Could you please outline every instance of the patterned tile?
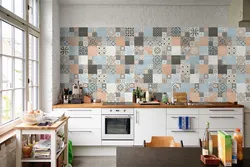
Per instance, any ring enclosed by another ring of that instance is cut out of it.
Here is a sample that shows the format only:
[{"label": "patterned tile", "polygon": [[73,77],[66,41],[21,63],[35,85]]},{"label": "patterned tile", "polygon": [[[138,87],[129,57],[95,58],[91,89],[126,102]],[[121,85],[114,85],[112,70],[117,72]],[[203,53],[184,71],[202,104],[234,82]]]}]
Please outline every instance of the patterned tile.
[{"label": "patterned tile", "polygon": [[69,87],[79,80],[84,86],[84,91],[90,93],[95,97],[99,97],[108,101],[120,101],[131,100],[131,90],[137,86],[156,92],[157,96],[161,97],[161,92],[166,91],[171,94],[169,87],[174,83],[180,83],[181,87],[181,91],[190,92],[188,95],[192,100],[199,101],[250,101],[250,81],[249,77],[250,71],[250,29],[242,27],[238,28],[218,27],[189,27],[185,28],[177,27],[155,27],[151,28],[129,27],[102,27],[98,28],[92,27],[65,27],[60,29],[60,73],[61,77],[60,88]]}]

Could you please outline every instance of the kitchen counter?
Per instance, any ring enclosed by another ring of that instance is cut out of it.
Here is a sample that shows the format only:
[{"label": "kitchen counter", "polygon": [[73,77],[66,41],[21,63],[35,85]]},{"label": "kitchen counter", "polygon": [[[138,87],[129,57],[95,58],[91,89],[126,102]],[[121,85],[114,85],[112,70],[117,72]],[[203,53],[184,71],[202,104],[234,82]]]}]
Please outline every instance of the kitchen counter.
[{"label": "kitchen counter", "polygon": [[159,105],[142,105],[135,103],[128,104],[110,105],[105,105],[102,103],[91,103],[73,104],[61,104],[53,105],[52,107],[53,109],[60,108],[244,108],[244,105],[235,104],[228,102],[208,102],[202,103],[202,102],[200,103],[195,103],[192,105],[181,104],[173,105],[169,105],[162,103]]}]

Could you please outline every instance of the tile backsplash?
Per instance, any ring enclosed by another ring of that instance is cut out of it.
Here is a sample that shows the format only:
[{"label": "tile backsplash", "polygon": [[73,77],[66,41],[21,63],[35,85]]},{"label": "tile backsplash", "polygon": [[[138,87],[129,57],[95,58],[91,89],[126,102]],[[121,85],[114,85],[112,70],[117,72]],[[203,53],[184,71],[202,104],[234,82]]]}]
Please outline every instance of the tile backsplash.
[{"label": "tile backsplash", "polygon": [[192,27],[188,28],[178,27],[155,27],[151,28],[117,27],[98,28],[88,27],[66,27],[60,29],[60,44],[61,48],[60,53],[60,73],[61,77],[60,86],[62,90],[65,87],[70,87],[79,80],[83,84],[85,92],[92,94],[94,98],[100,98],[104,101],[132,101],[132,89],[138,86],[144,89],[155,93],[160,96],[162,92],[167,92],[170,97],[171,93],[171,85],[174,83],[179,83],[181,88],[177,92],[187,92],[188,98],[194,101],[240,101],[238,102],[250,101],[250,28],[207,27]]}]

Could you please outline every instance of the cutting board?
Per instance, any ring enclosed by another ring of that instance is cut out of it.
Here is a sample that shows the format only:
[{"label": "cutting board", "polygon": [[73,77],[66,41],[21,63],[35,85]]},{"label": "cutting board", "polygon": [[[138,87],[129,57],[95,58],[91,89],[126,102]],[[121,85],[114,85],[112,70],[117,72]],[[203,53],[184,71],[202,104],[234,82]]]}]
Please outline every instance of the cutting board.
[{"label": "cutting board", "polygon": [[187,93],[185,92],[174,92],[173,97],[174,95],[174,97],[177,101],[178,102],[187,102]]}]

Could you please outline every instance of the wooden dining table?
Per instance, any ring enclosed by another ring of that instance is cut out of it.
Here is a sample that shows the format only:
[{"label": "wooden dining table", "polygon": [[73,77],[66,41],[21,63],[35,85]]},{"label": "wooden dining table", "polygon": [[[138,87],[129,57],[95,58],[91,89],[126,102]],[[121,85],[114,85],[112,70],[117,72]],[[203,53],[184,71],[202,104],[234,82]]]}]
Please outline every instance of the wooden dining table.
[{"label": "wooden dining table", "polygon": [[[206,167],[200,159],[201,152],[201,148],[195,147],[197,148],[187,148],[189,147],[183,148],[162,148],[132,147],[117,147],[116,153],[116,167]],[[231,166],[236,167],[250,167],[250,148],[244,148],[243,150],[244,156],[244,160],[238,164],[234,164]],[[223,164],[220,163],[217,167],[223,167]],[[215,148],[214,153],[214,155],[217,155],[217,151]]]}]

